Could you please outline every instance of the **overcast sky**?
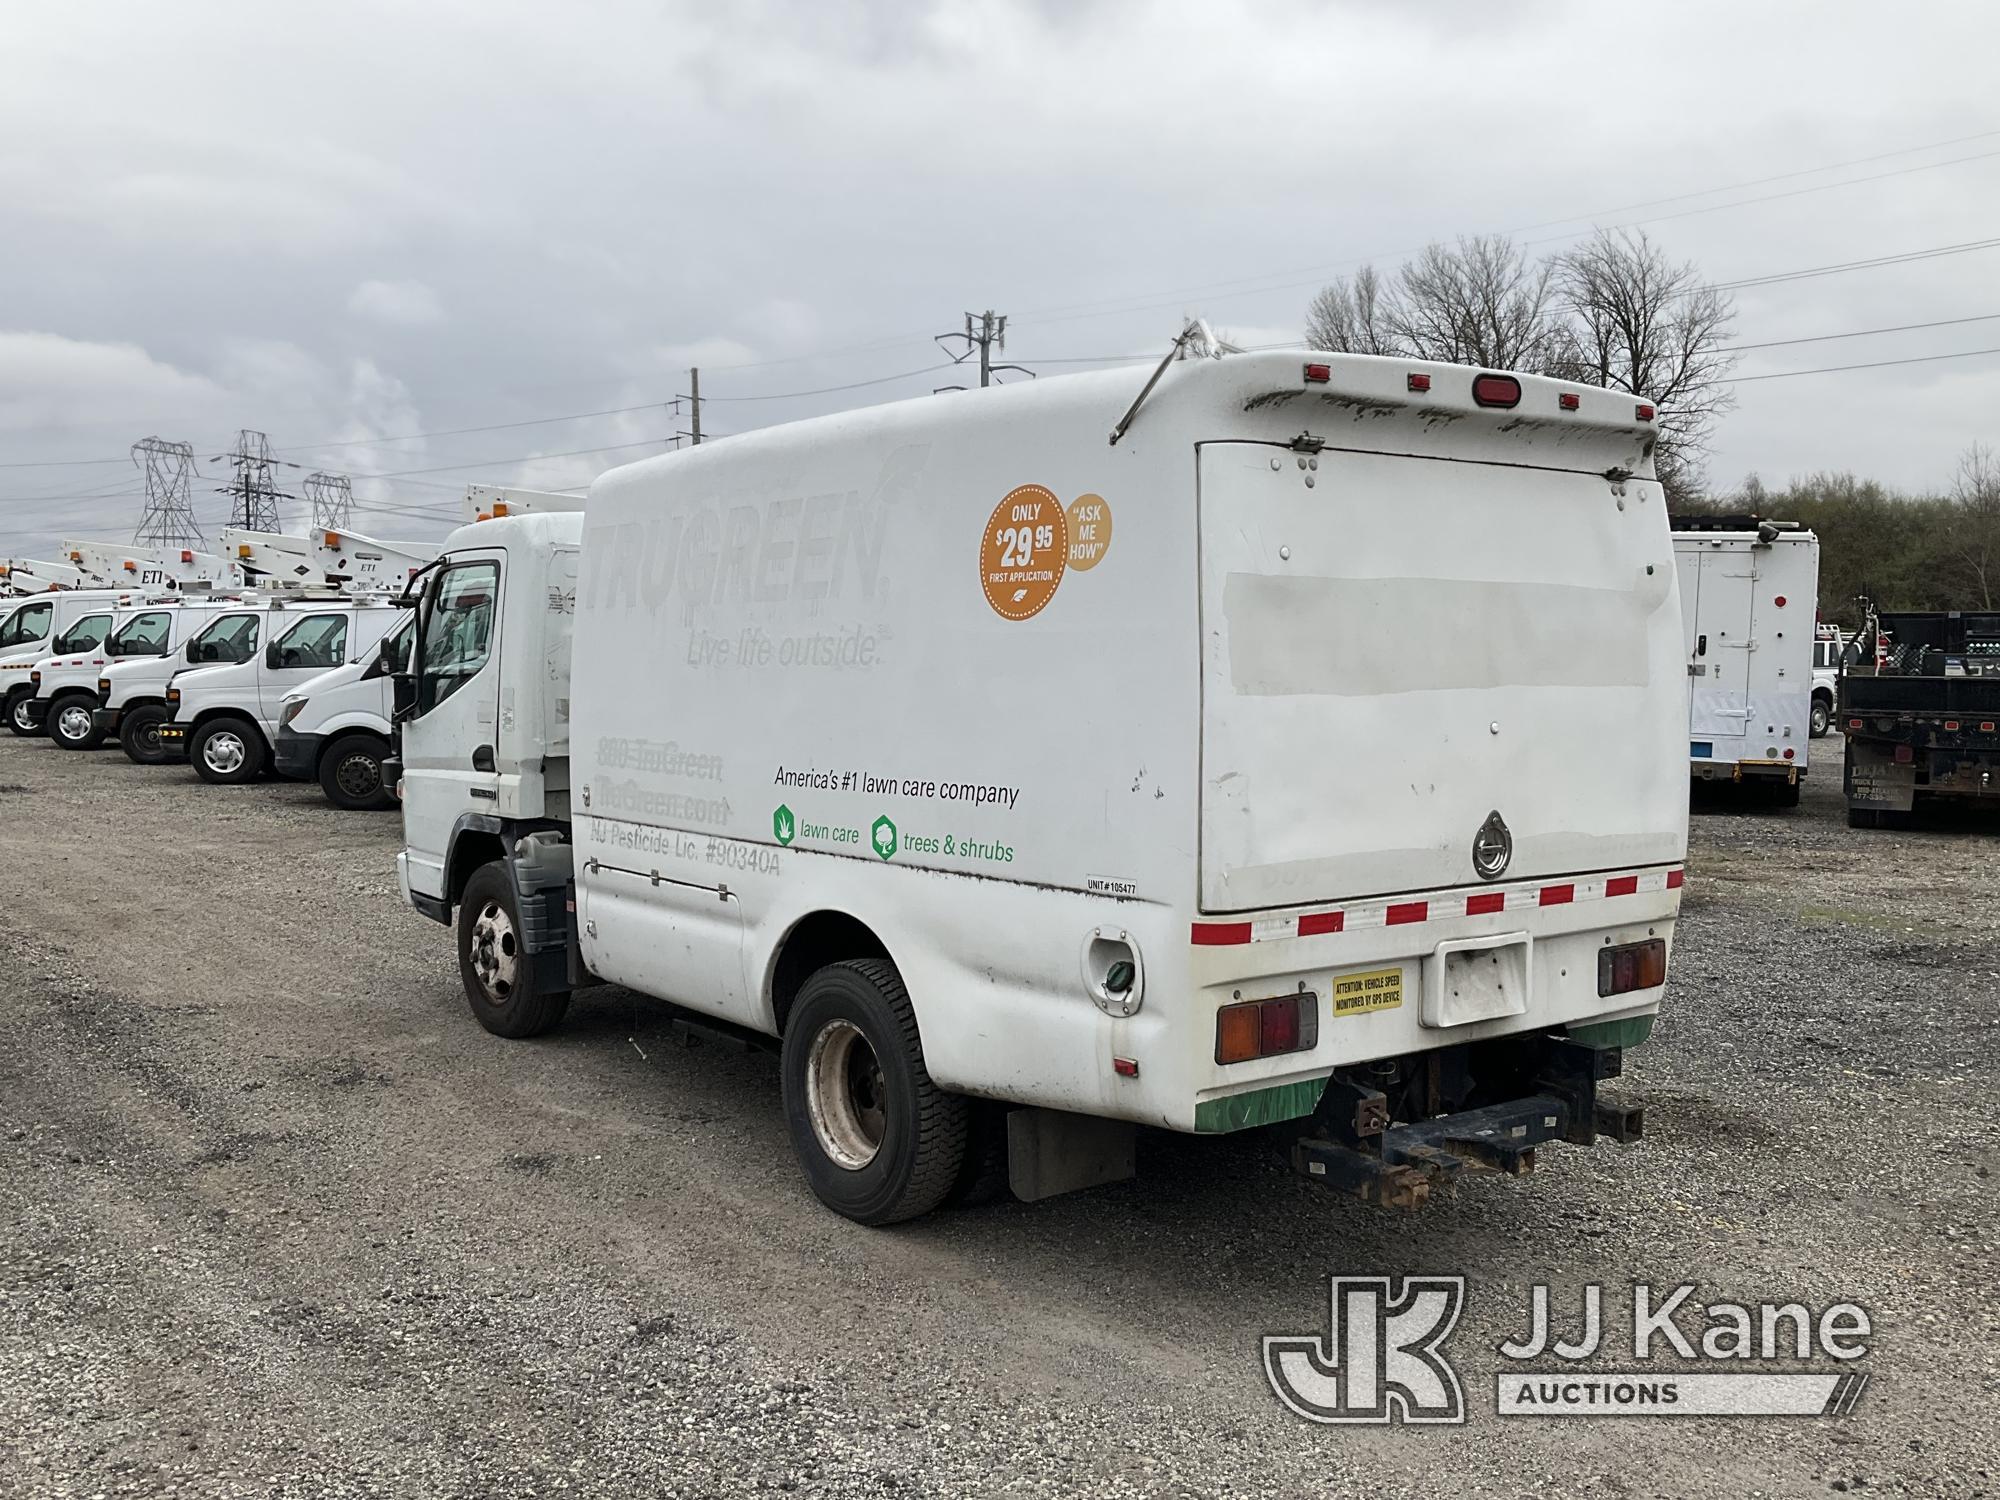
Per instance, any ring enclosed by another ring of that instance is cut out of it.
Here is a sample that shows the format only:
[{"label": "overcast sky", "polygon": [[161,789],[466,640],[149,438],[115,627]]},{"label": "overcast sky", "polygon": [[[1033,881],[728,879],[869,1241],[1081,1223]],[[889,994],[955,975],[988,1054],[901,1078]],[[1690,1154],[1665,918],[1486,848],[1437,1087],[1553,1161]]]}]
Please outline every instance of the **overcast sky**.
[{"label": "overcast sky", "polygon": [[[2000,105],[1992,103],[2000,8],[1979,4],[1421,4],[779,0],[700,3],[92,4],[10,5],[0,52],[0,556],[45,555],[56,536],[129,536],[141,506],[128,446],[147,434],[192,441],[203,464],[195,501],[211,539],[224,520],[217,455],[250,426],[303,468],[351,472],[376,536],[439,536],[467,480],[562,488],[650,451],[686,419],[655,409],[403,442],[381,440],[664,402],[702,366],[706,427],[722,432],[921,393],[952,379],[931,336],[988,307],[1010,315],[1006,356],[1054,377],[1082,358],[1159,350],[1189,313],[1248,343],[1294,337],[1321,279],[1462,232],[1513,231],[1544,254],[1601,224],[1638,223],[1720,282],[2000,237]],[[1848,468],[1906,488],[1941,487],[1967,444],[2000,441],[2000,355],[1742,383],[1709,462],[1715,484]],[[2000,313],[2000,247],[1740,291],[1736,339],[1749,344]],[[2000,318],[1745,352],[1741,376],[2000,347]]]}]

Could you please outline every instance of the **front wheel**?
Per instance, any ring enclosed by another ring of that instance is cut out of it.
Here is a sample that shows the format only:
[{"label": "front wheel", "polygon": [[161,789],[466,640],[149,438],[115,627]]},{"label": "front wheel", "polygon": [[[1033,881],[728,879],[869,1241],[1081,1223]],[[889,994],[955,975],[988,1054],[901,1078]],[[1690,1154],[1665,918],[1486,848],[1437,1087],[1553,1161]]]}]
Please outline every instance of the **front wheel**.
[{"label": "front wheel", "polygon": [[1810,712],[1810,735],[1815,738],[1823,737],[1831,731],[1832,707],[1830,701],[1816,696],[1812,702]]},{"label": "front wheel", "polygon": [[544,992],[539,988],[531,955],[521,946],[522,925],[513,885],[503,864],[493,860],[473,873],[461,895],[457,924],[459,964],[462,982],[476,1020],[490,1033],[514,1040],[540,1035],[560,1022],[568,1007],[570,991]]},{"label": "front wheel", "polygon": [[6,700],[6,718],[8,726],[12,733],[20,737],[34,737],[42,732],[29,715],[29,708],[33,695],[29,688],[23,686],[13,691]]},{"label": "front wheel", "polygon": [[87,693],[72,693],[60,696],[52,702],[46,717],[47,732],[54,743],[64,750],[85,751],[96,748],[102,741],[103,735],[94,725],[95,696]]},{"label": "front wheel", "polygon": [[387,745],[368,734],[353,734],[337,740],[325,750],[320,760],[319,780],[326,798],[336,807],[345,810],[382,810],[396,805],[392,789],[387,786],[383,772],[383,763],[387,756]]},{"label": "front wheel", "polygon": [[226,716],[209,721],[193,734],[189,749],[189,759],[198,776],[212,784],[242,784],[255,778],[262,769],[265,757],[264,742],[260,731],[246,719]]},{"label": "front wheel", "polygon": [[130,760],[139,765],[153,765],[166,764],[173,758],[162,746],[159,736],[159,728],[168,718],[162,705],[146,704],[128,710],[120,717],[119,742]]},{"label": "front wheel", "polygon": [[782,1089],[792,1141],[813,1192],[828,1208],[864,1225],[885,1225],[917,1217],[942,1204],[958,1183],[967,1148],[969,1100],[940,1089],[929,1076],[913,1011],[896,967],[886,960],[868,959],[829,964],[805,982],[786,1025],[781,1056]]}]

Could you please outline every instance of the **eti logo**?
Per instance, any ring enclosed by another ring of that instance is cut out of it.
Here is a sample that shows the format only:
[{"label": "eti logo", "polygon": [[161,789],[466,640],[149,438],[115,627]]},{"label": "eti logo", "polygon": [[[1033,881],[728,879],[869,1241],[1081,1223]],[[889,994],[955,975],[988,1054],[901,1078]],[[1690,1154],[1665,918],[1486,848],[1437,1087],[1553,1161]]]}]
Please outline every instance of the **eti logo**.
[{"label": "eti logo", "polygon": [[1328,1336],[1266,1336],[1262,1343],[1265,1372],[1276,1395],[1294,1414],[1321,1423],[1387,1424],[1391,1422],[1461,1424],[1466,1420],[1463,1394],[1456,1371],[1439,1351],[1463,1312],[1465,1277],[1406,1277],[1393,1297],[1389,1277],[1330,1277],[1330,1322]]}]

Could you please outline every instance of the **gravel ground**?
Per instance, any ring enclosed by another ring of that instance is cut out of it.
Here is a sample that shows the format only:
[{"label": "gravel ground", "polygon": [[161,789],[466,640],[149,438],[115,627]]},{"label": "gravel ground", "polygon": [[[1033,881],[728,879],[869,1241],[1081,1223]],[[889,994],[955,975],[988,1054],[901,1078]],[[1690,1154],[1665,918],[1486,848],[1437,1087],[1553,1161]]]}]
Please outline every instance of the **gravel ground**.
[{"label": "gravel ground", "polygon": [[[581,996],[560,1033],[530,1045],[491,1039],[466,1016],[444,932],[400,906],[393,883],[394,816],[341,815],[303,786],[206,787],[185,774],[8,739],[0,756],[0,1272],[0,1493],[28,1495],[1173,1495],[1775,1495],[2000,1493],[2000,1298],[1995,1295],[1995,1042],[2000,943],[1994,828],[1852,833],[1841,819],[1834,740],[1796,813],[1707,805],[1698,817],[1667,1018],[1617,1087],[1648,1107],[1648,1138],[1631,1148],[1550,1149],[1528,1180],[1475,1179],[1418,1217],[1393,1217],[1322,1196],[1246,1141],[1143,1138],[1139,1181],[1046,1203],[963,1210],[889,1232],[858,1229],[816,1206],[789,1155],[772,1058],[677,1046],[658,1015],[616,989]],[[1700,1283],[1699,1299],[1861,1301],[1875,1316],[1871,1387],[1847,1420],[1504,1420],[1493,1413],[1497,1342],[1522,1329],[1528,1284],[1553,1283],[1558,1310],[1577,1307],[1583,1282]],[[1458,1429],[1321,1428],[1286,1416],[1262,1379],[1258,1336],[1324,1329],[1326,1274],[1468,1273],[1468,1309],[1448,1348],[1465,1378],[1472,1420]]]}]

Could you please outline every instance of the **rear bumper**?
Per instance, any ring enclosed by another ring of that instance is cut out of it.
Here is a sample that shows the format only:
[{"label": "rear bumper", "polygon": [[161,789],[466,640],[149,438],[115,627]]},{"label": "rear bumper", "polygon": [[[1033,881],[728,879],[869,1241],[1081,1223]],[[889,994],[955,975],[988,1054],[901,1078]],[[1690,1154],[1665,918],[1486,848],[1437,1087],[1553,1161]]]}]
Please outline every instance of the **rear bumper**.
[{"label": "rear bumper", "polygon": [[325,735],[296,733],[288,727],[280,727],[275,741],[272,765],[277,774],[292,780],[311,780],[317,776],[320,754],[326,739]]},{"label": "rear bumper", "polygon": [[1718,760],[1691,756],[1690,771],[1693,779],[1707,781],[1764,781],[1789,784],[1806,779],[1807,767],[1797,761],[1741,760]]}]

